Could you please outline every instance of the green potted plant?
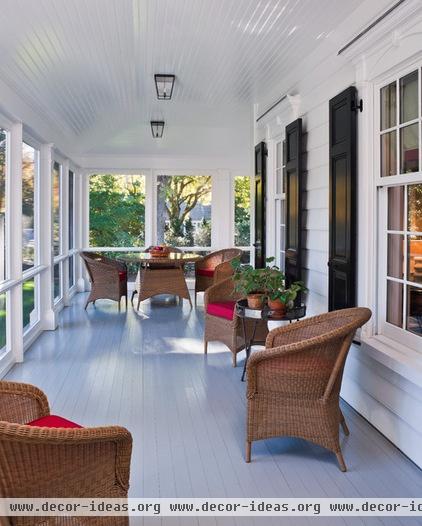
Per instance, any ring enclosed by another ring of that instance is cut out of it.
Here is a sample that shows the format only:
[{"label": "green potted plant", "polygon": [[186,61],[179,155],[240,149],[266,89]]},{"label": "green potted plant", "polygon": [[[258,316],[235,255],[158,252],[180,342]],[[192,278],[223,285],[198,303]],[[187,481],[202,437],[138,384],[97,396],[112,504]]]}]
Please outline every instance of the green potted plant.
[{"label": "green potted plant", "polygon": [[262,309],[266,294],[265,293],[265,277],[264,273],[265,269],[256,269],[250,265],[242,265],[239,258],[237,258],[231,262],[234,270],[234,275],[233,275],[235,291],[243,295],[247,300],[249,309]]}]

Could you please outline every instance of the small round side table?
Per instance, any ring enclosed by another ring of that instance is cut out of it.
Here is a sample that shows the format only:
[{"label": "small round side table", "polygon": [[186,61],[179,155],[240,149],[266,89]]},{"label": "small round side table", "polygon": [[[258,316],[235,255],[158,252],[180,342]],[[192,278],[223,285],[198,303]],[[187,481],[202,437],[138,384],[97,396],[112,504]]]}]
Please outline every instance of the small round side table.
[{"label": "small round side table", "polygon": [[[247,363],[249,359],[255,335],[257,322],[260,321],[288,321],[289,323],[296,321],[306,316],[306,306],[303,304],[294,307],[286,312],[284,316],[280,317],[275,315],[274,311],[270,310],[266,304],[262,309],[252,309],[248,307],[246,298],[243,300],[239,300],[236,304],[235,313],[242,321],[243,332],[245,344],[246,357],[242,374],[241,381],[244,381],[246,371]],[[250,339],[247,335],[245,319],[248,319],[256,320],[253,329]]]}]

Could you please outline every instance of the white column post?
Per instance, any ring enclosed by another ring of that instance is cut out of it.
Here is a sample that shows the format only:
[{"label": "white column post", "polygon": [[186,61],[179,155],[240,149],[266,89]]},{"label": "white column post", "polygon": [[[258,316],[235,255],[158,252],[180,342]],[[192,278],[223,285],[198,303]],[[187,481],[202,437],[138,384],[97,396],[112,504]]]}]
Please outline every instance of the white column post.
[{"label": "white column post", "polygon": [[[61,219],[62,253],[68,256],[69,250],[69,160],[67,159],[63,162],[62,169],[62,185],[61,200],[62,198],[61,207]],[[68,259],[62,261],[63,283],[63,302],[64,306],[70,306],[69,289],[69,268]]]},{"label": "white column post", "polygon": [[147,247],[156,243],[156,200],[157,186],[156,184],[157,180],[155,172],[153,170],[149,170],[145,175],[145,246]]},{"label": "white column post", "polygon": [[[10,211],[8,224],[9,234],[9,246],[10,278],[13,280],[19,280],[22,276],[22,123],[15,123],[11,126],[10,141],[10,167],[9,174],[10,180],[8,196],[9,200],[8,206]],[[22,302],[22,283],[20,285],[13,287],[9,293],[10,309],[7,310],[12,313],[10,327],[10,344],[13,357],[16,362],[23,362],[23,325]]]},{"label": "white column post", "polygon": [[40,249],[40,264],[48,267],[40,276],[40,311],[41,325],[44,330],[55,330],[57,326],[57,321],[54,309],[53,290],[53,276],[54,268],[52,242],[53,238],[52,197],[52,144],[42,144],[40,154]]},{"label": "white column post", "polygon": [[233,216],[232,212],[233,208],[233,184],[230,172],[221,170],[212,174],[212,204],[211,211],[212,215],[211,222],[211,242],[212,250],[216,250],[233,246]]}]

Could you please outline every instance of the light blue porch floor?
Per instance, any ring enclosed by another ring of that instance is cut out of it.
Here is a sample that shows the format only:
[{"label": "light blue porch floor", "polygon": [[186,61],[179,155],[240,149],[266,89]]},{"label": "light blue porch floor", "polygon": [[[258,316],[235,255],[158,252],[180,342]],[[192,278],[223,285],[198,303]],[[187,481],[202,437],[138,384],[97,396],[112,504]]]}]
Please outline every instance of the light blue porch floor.
[{"label": "light blue porch floor", "polygon": [[[130,495],[136,497],[402,497],[420,497],[422,493],[422,472],[401,454],[397,449],[346,404],[343,410],[352,435],[343,440],[343,452],[349,472],[340,473],[333,455],[304,441],[284,438],[258,442],[253,445],[252,464],[244,463],[245,384],[240,382],[242,359],[236,369],[232,368],[229,352],[223,345],[210,343],[208,356],[203,356],[202,333],[203,328],[202,303],[193,311],[185,300],[183,305],[155,306],[145,301],[141,307],[146,316],[140,317],[130,308],[119,313],[115,303],[100,300],[96,309],[90,306],[87,312],[83,311],[84,295],[77,295],[72,306],[62,311],[59,328],[54,332],[45,332],[25,354],[25,363],[16,365],[6,379],[36,384],[47,393],[53,412],[88,426],[118,424],[126,427],[132,432],[134,440]],[[135,519],[131,524],[160,525],[289,525],[417,525],[422,521],[408,518],[311,518],[267,519],[199,518]]]}]

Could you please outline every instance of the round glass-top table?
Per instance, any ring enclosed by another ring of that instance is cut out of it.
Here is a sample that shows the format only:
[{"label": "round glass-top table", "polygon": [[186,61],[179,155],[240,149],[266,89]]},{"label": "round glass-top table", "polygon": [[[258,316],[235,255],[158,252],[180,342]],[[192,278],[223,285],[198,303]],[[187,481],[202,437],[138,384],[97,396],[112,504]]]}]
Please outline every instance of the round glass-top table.
[{"label": "round glass-top table", "polygon": [[122,254],[118,256],[118,260],[131,264],[139,264],[139,269],[135,284],[135,288],[132,294],[132,304],[136,294],[138,295],[137,306],[137,310],[139,310],[140,302],[144,300],[160,294],[168,294],[178,296],[182,298],[187,299],[192,307],[192,303],[184,273],[184,264],[200,261],[203,257],[193,253],[171,252],[164,256],[155,256],[147,252],[144,253],[134,252]]}]

